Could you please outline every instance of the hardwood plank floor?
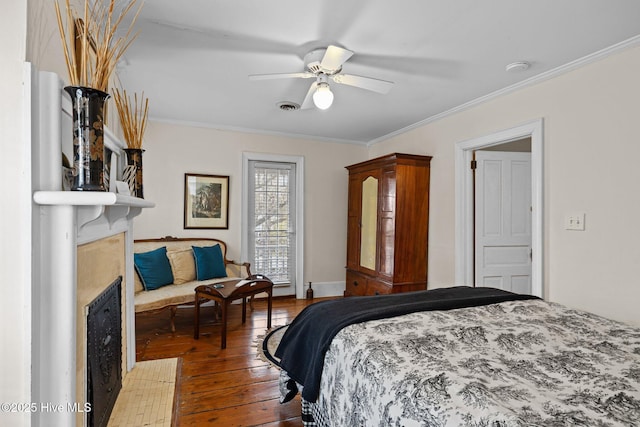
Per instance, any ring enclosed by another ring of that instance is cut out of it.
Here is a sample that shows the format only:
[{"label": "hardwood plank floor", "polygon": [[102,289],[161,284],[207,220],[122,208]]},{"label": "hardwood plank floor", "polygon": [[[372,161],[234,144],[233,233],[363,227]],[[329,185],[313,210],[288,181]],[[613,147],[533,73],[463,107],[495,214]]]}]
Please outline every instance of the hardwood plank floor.
[{"label": "hardwood plank floor", "polygon": [[[193,339],[194,308],[179,309],[176,318],[176,333],[171,332],[169,322],[169,311],[136,314],[136,357],[138,361],[175,357],[182,358],[177,395],[177,413],[174,418],[179,426],[195,425],[292,427],[301,425],[299,396],[284,405],[279,403],[278,379],[279,371],[257,357],[256,345],[258,338],[266,333],[266,300],[255,300],[254,311],[247,310],[247,322],[241,325],[241,305],[232,305],[229,314],[226,349],[220,350],[220,324],[214,320],[213,307],[201,307],[200,340]],[[318,298],[311,300],[273,299],[272,327],[288,324],[308,304],[322,300]]]}]

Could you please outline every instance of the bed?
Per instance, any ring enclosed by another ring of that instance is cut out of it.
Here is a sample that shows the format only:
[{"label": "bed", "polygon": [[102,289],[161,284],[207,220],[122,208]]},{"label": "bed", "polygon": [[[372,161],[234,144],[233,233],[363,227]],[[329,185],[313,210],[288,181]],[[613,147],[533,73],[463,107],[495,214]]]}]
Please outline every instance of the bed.
[{"label": "bed", "polygon": [[302,413],[304,426],[446,426],[491,427],[526,426],[640,426],[640,329],[540,299],[490,288],[455,287],[387,296],[359,297],[316,303],[304,309],[288,327],[276,351],[280,361],[282,402],[290,399],[299,391],[302,396]]}]

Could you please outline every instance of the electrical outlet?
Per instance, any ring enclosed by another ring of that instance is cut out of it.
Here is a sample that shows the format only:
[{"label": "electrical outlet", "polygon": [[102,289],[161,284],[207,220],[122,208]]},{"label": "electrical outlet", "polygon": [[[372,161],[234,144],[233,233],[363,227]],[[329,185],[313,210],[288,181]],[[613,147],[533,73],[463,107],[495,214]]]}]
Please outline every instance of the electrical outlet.
[{"label": "electrical outlet", "polygon": [[574,213],[566,216],[565,219],[565,229],[568,230],[585,231],[585,213]]}]

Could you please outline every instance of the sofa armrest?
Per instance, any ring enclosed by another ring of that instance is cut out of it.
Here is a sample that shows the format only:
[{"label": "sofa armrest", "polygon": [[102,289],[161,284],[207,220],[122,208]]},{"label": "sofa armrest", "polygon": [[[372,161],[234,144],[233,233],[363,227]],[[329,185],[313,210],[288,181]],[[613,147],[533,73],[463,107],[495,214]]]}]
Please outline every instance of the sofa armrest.
[{"label": "sofa armrest", "polygon": [[230,277],[238,277],[245,278],[251,275],[250,267],[250,263],[246,262],[241,264],[233,261],[227,261],[225,265],[227,273]]}]

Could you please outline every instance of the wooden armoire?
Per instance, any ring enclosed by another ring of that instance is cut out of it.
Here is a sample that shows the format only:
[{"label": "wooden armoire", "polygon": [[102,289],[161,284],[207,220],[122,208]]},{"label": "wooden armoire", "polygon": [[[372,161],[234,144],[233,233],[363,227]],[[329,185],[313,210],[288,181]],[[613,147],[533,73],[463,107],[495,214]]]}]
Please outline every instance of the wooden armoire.
[{"label": "wooden armoire", "polygon": [[427,288],[427,258],[430,166],[431,156],[423,156],[395,153],[346,167],[349,173],[349,181],[347,255],[345,296],[385,294],[421,290]]}]

